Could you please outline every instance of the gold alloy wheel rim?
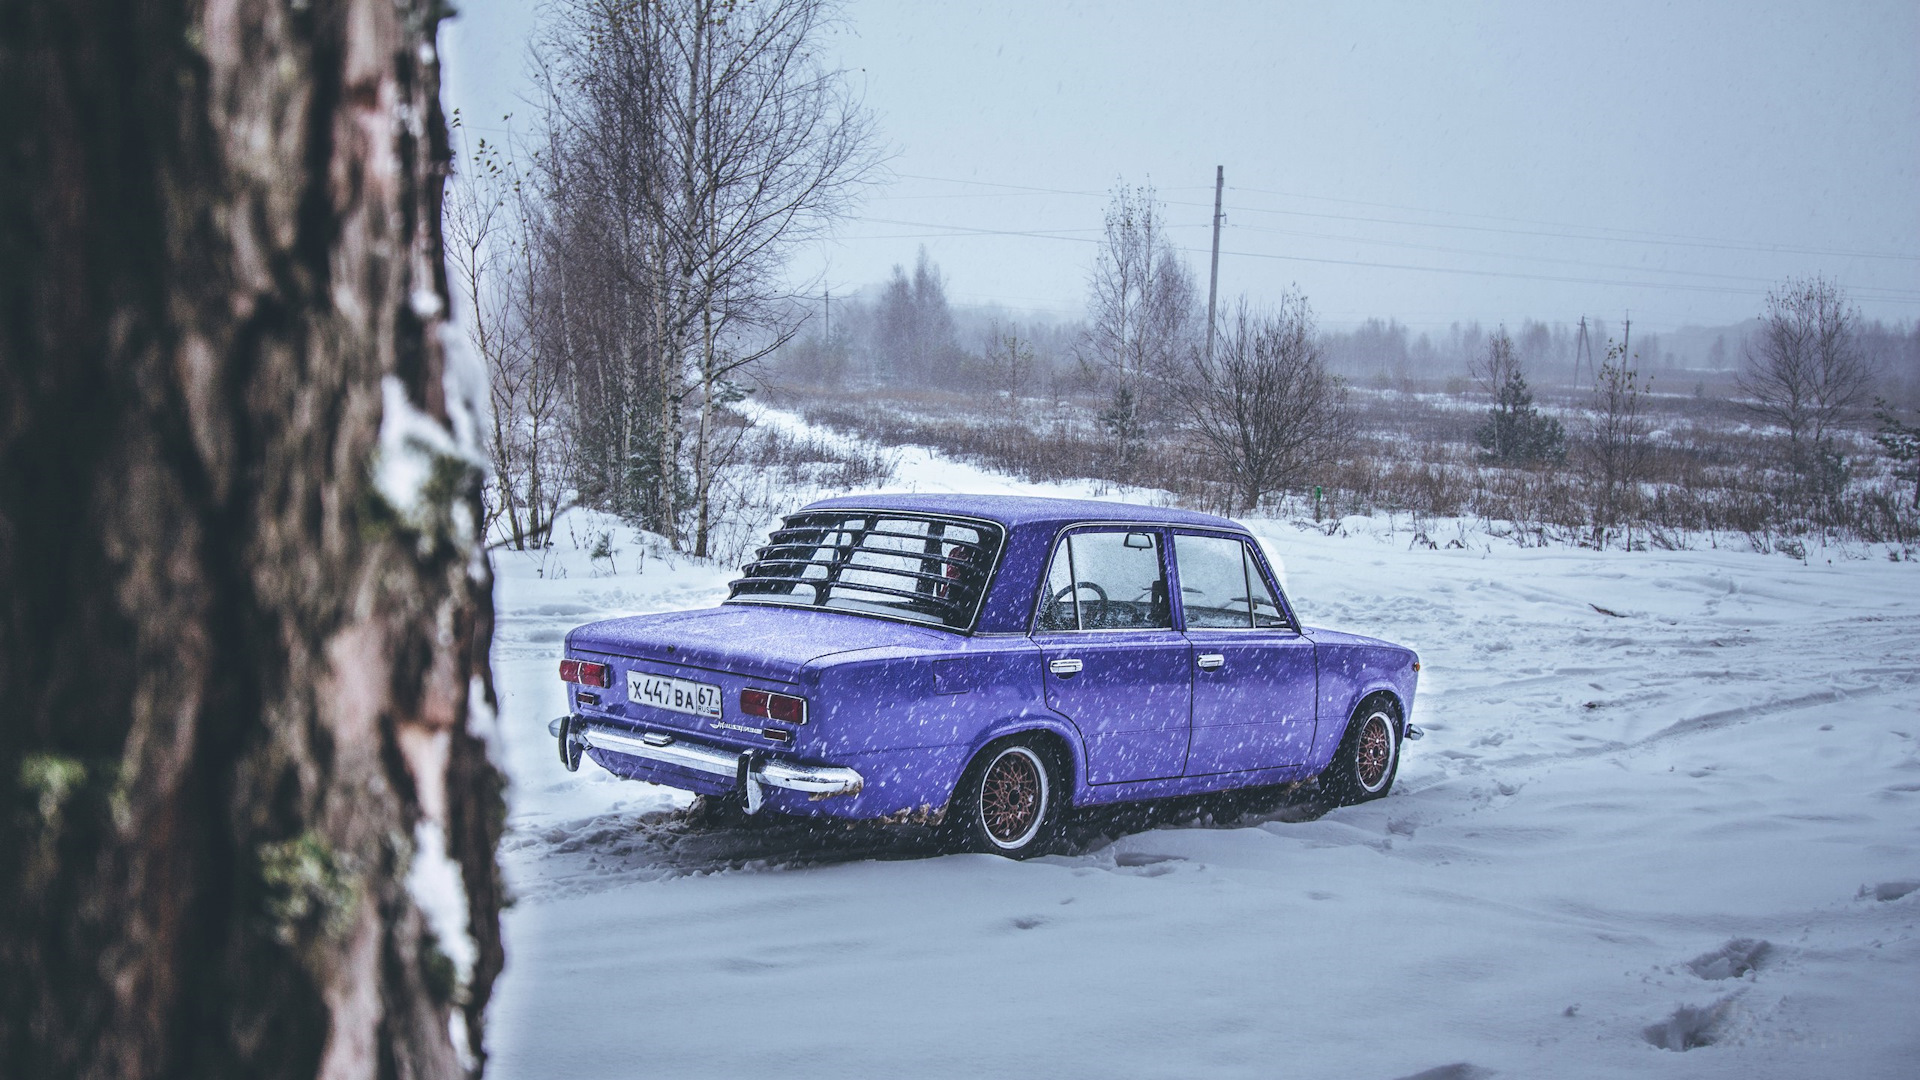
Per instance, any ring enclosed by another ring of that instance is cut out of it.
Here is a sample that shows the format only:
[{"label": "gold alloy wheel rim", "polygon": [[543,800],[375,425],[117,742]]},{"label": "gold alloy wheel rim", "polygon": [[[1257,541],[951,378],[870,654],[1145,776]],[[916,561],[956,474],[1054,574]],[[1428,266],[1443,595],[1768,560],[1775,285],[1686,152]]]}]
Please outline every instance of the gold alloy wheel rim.
[{"label": "gold alloy wheel rim", "polygon": [[1045,797],[1045,781],[1037,758],[1022,746],[1005,750],[988,767],[982,783],[980,807],[982,825],[995,843],[1004,847],[1018,846],[1037,831]]},{"label": "gold alloy wheel rim", "polygon": [[1384,783],[1392,758],[1392,735],[1389,723],[1383,714],[1375,713],[1368,717],[1361,732],[1356,753],[1357,776],[1363,787],[1370,792],[1377,790]]}]

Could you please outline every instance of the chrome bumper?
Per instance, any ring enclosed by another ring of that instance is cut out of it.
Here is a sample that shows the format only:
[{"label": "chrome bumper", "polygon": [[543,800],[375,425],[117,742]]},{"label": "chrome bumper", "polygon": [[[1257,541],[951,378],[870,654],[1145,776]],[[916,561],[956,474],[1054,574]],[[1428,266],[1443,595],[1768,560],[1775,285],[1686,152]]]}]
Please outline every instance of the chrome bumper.
[{"label": "chrome bumper", "polygon": [[684,741],[661,732],[637,732],[591,721],[575,721],[570,728],[565,717],[550,722],[550,733],[584,747],[600,749],[718,776],[737,778],[743,784],[749,814],[759,810],[764,800],[761,785],[806,792],[817,798],[857,794],[863,786],[863,777],[850,767],[816,766],[769,758],[759,751],[736,752]]}]

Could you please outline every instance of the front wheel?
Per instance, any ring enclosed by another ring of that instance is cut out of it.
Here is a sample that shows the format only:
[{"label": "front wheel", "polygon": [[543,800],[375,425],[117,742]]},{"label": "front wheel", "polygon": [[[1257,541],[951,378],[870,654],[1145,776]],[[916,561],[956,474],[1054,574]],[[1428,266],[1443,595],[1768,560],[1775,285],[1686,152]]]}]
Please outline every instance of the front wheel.
[{"label": "front wheel", "polygon": [[1029,740],[1015,739],[990,745],[967,770],[954,803],[961,814],[954,823],[962,849],[1022,859],[1047,852],[1058,838],[1062,806],[1065,797],[1061,772],[1044,748]]},{"label": "front wheel", "polygon": [[1379,701],[1369,701],[1358,710],[1332,763],[1322,777],[1321,788],[1335,805],[1349,805],[1383,797],[1387,794],[1397,773],[1400,733],[1391,706]]}]

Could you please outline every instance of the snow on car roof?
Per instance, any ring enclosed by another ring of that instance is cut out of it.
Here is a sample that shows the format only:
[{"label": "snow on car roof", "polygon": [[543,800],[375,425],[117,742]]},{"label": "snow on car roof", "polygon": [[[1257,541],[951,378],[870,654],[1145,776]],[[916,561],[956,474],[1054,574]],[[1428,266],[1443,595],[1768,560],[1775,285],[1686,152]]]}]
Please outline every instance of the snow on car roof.
[{"label": "snow on car roof", "polygon": [[951,493],[882,493],[878,494],[830,498],[809,504],[802,510],[845,509],[895,510],[958,515],[992,520],[1011,527],[1048,523],[1059,524],[1080,521],[1117,521],[1198,526],[1245,531],[1237,522],[1214,515],[1181,509],[1110,501],[1018,496]]}]

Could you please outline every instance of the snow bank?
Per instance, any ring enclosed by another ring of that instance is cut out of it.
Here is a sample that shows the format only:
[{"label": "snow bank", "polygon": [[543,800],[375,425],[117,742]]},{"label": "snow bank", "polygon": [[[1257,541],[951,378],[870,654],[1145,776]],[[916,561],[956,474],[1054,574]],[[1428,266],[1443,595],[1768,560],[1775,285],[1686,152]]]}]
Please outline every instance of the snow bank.
[{"label": "snow bank", "polygon": [[[1920,721],[1912,706],[1920,664],[1920,595],[1911,565],[1843,559],[1831,564],[1720,550],[1635,554],[1485,545],[1408,551],[1408,534],[1377,519],[1332,536],[1272,521],[1251,524],[1287,562],[1294,597],[1310,622],[1378,634],[1419,648],[1425,668],[1415,719],[1430,735],[1409,747],[1393,797],[1302,822],[1294,811],[1220,827],[1185,816],[1024,865],[984,856],[923,857],[885,837],[694,829],[673,815],[684,796],[561,766],[544,724],[566,708],[554,665],[565,629],[597,617],[701,605],[721,597],[731,569],[636,553],[643,541],[623,536],[611,561],[571,549],[501,557],[496,655],[513,814],[504,862],[520,902],[507,916],[509,963],[494,1011],[492,1076],[1175,1077],[1913,1077],[1920,1049]],[[1026,485],[905,449],[894,487],[1091,495],[1093,485]]]}]

